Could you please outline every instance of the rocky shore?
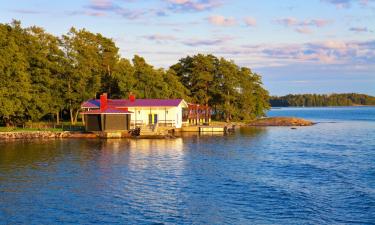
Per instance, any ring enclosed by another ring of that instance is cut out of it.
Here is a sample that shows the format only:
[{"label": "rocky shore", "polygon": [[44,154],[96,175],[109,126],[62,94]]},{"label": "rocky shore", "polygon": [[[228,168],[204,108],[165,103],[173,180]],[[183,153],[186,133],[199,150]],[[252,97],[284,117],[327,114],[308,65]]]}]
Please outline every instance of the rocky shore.
[{"label": "rocky shore", "polygon": [[[93,133],[76,132],[68,131],[55,132],[49,131],[15,131],[11,132],[0,132],[0,139],[36,139],[71,138],[129,138],[130,136],[128,132],[109,132],[99,133],[101,132]],[[233,124],[237,127],[250,126],[310,126],[315,124],[311,121],[299,118],[291,117],[270,117],[266,118],[258,119],[248,123],[243,123],[243,122],[227,124],[225,122],[225,126],[232,127]],[[175,136],[168,134],[164,135],[142,135],[137,138],[172,138]],[[213,124],[219,125],[223,125],[223,122],[214,122]]]},{"label": "rocky shore", "polygon": [[42,139],[63,138],[95,138],[99,137],[96,134],[90,133],[73,132],[65,131],[61,132],[41,131],[22,131],[20,132],[0,132],[0,139]]},{"label": "rocky shore", "polygon": [[314,122],[307,120],[299,118],[291,117],[270,117],[266,118],[258,119],[247,124],[250,126],[309,126],[314,125]]}]

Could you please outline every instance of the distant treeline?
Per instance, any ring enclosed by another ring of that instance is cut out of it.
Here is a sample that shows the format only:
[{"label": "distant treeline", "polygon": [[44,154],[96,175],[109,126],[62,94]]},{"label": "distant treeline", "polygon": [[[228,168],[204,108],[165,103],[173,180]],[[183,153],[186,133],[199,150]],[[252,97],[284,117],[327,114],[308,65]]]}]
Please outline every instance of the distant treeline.
[{"label": "distant treeline", "polygon": [[363,94],[349,93],[345,94],[300,94],[292,95],[292,94],[280,97],[274,96],[270,98],[270,103],[272,107],[280,107],[295,106],[299,107],[304,106],[308,107],[331,106],[344,106],[367,105],[375,105],[375,97]]},{"label": "distant treeline", "polygon": [[146,62],[144,58],[135,55],[132,60],[122,58],[119,53],[119,49],[112,39],[88,31],[84,29],[78,30],[72,27],[67,34],[57,37],[44,31],[44,29],[35,26],[23,28],[19,21],[14,21],[9,24],[0,24],[0,124],[9,125],[23,123],[27,121],[38,121],[48,118],[53,118],[58,121],[61,114],[69,117],[72,123],[76,123],[80,109],[80,104],[84,101],[97,97],[99,93],[107,92],[110,98],[127,98],[130,91],[140,98],[183,98],[190,102],[213,106],[215,118],[221,120],[244,120],[262,116],[269,107],[269,94],[263,87],[260,75],[254,73],[248,68],[238,66],[232,61],[210,55],[204,55],[200,54],[183,58],[167,69],[155,68]]}]

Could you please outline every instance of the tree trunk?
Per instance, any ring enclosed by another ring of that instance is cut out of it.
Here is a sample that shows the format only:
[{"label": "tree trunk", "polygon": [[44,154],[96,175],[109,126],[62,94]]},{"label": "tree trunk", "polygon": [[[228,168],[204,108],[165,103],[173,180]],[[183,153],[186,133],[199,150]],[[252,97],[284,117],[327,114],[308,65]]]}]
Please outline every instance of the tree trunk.
[{"label": "tree trunk", "polygon": [[56,124],[59,125],[60,123],[60,115],[58,110],[56,113]]},{"label": "tree trunk", "polygon": [[70,113],[70,117],[71,123],[73,126],[75,123],[74,122],[73,109],[71,108],[69,109]]},{"label": "tree trunk", "polygon": [[12,126],[12,122],[8,119],[6,119],[5,123],[6,127],[11,127]]},{"label": "tree trunk", "polygon": [[78,119],[79,111],[78,109],[75,113],[74,118],[74,124],[76,124]]}]

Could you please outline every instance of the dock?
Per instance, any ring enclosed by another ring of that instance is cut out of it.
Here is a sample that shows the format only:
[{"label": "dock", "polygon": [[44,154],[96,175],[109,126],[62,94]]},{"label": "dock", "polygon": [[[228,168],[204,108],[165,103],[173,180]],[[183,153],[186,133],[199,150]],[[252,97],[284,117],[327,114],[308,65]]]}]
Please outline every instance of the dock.
[{"label": "dock", "polygon": [[208,133],[222,133],[233,132],[235,127],[233,126],[230,127],[226,126],[215,126],[204,125],[200,126],[191,126],[183,127],[179,130],[182,132],[191,132]]}]

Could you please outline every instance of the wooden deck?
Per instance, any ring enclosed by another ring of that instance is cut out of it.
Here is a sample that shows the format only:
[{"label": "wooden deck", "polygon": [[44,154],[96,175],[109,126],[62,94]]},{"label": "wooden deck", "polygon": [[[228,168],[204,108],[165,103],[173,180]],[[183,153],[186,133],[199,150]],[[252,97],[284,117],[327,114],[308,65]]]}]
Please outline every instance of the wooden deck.
[{"label": "wooden deck", "polygon": [[200,126],[199,128],[199,132],[202,133],[211,132],[209,133],[217,132],[224,133],[225,131],[225,127],[211,126]]},{"label": "wooden deck", "polygon": [[185,126],[187,127],[183,127],[179,130],[182,132],[187,132],[212,133],[226,133],[228,130],[226,126]]}]

